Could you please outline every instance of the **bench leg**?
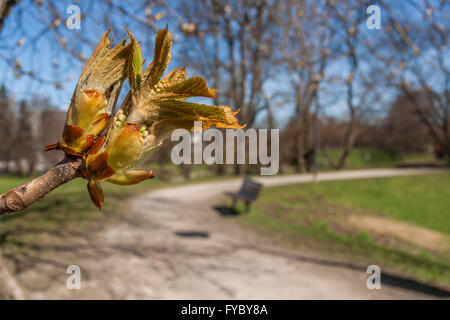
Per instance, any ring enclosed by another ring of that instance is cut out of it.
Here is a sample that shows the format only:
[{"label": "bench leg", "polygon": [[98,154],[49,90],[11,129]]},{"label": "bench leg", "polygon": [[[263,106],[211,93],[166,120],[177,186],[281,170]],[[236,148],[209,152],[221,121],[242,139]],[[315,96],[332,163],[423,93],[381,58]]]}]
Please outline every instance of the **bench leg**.
[{"label": "bench leg", "polygon": [[246,211],[244,212],[248,213],[250,209],[250,202],[248,201],[244,202],[246,203]]}]

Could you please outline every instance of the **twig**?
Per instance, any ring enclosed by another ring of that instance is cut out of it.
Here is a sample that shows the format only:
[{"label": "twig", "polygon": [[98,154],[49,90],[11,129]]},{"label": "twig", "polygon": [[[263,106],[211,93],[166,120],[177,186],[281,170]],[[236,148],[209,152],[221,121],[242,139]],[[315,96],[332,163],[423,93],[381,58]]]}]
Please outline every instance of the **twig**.
[{"label": "twig", "polygon": [[80,177],[80,162],[64,161],[53,168],[40,177],[36,178],[1,195],[0,196],[0,215],[3,214],[15,212],[23,210],[36,201],[43,198],[47,194],[59,186],[75,178]]},{"label": "twig", "polygon": [[0,32],[2,28],[5,21],[11,10],[19,1],[17,0],[0,0]]}]

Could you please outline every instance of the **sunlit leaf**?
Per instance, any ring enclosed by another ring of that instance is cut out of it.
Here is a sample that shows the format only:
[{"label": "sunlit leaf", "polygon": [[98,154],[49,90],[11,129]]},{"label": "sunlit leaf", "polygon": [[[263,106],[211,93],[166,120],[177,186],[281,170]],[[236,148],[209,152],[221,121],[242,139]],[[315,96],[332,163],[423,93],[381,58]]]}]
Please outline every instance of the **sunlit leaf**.
[{"label": "sunlit leaf", "polygon": [[102,189],[100,183],[92,181],[89,181],[87,186],[90,197],[95,206],[99,209],[102,209],[104,201],[104,194]]},{"label": "sunlit leaf", "polygon": [[148,179],[153,178],[153,174],[152,171],[144,170],[139,170],[130,169],[126,170],[123,170],[116,173],[110,178],[105,181],[115,184],[122,185],[131,185],[136,184]]},{"label": "sunlit leaf", "polygon": [[155,45],[154,54],[153,60],[149,67],[145,70],[144,74],[144,78],[143,91],[146,92],[150,91],[155,84],[159,81],[168,65],[171,59],[172,38],[171,34],[167,28],[158,31],[155,41]]}]

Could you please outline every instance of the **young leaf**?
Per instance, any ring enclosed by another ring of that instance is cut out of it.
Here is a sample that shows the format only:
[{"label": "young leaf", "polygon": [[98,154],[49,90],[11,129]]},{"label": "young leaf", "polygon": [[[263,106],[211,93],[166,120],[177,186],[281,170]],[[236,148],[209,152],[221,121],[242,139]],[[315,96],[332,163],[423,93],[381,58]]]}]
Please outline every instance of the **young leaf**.
[{"label": "young leaf", "polygon": [[126,28],[128,34],[131,42],[131,52],[127,70],[128,74],[128,78],[130,82],[131,92],[132,95],[136,95],[140,90],[141,86],[142,68],[142,52],[139,43],[136,42],[135,39],[129,30]]},{"label": "young leaf", "polygon": [[102,209],[104,201],[104,194],[102,189],[100,183],[92,181],[89,181],[87,186],[90,197],[95,206],[99,209]]},{"label": "young leaf", "polygon": [[171,59],[172,38],[171,34],[167,28],[158,31],[155,41],[154,57],[152,62],[148,68],[144,71],[144,77],[143,92],[148,93],[153,87],[161,78]]},{"label": "young leaf", "polygon": [[67,154],[74,155],[79,157],[83,157],[83,152],[87,150],[95,139],[106,127],[109,121],[109,117],[115,106],[122,84],[126,77],[125,67],[129,57],[130,46],[125,44],[125,40],[110,50],[110,43],[108,31],[106,32],[95,49],[85,66],[77,83],[67,114],[66,122],[63,134],[63,142],[48,146],[45,150],[57,149],[61,149]]},{"label": "young leaf", "polygon": [[126,169],[128,170],[122,170],[116,173],[110,178],[105,181],[115,184],[122,185],[131,185],[139,183],[143,181],[154,177],[152,171],[144,170]]}]

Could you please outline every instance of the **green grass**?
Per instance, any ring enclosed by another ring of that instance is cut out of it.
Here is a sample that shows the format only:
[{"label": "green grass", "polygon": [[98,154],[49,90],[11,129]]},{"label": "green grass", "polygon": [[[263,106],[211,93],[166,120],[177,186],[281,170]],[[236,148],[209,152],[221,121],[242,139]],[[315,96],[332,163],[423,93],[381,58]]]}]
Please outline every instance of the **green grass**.
[{"label": "green grass", "polygon": [[[358,169],[369,168],[390,167],[394,167],[402,158],[399,153],[382,150],[367,148],[357,148],[352,151],[347,158],[346,169]],[[341,149],[328,149],[328,150],[320,152],[318,157],[319,169],[328,169],[337,164],[341,153]]]},{"label": "green grass", "polygon": [[240,217],[242,223],[265,234],[269,234],[294,246],[306,246],[332,257],[361,264],[376,264],[397,272],[422,280],[446,285],[450,285],[450,260],[449,251],[431,251],[384,236],[355,228],[345,222],[349,214],[363,214],[389,218],[410,223],[446,234],[450,236],[450,173],[417,176],[328,182],[323,182],[316,184],[306,184],[265,188],[249,214]]},{"label": "green grass", "polygon": [[[432,154],[427,154],[423,153],[417,154],[403,154],[398,152],[371,148],[355,148],[348,156],[345,169],[360,169],[371,168],[394,167],[399,164],[421,164],[426,163],[430,164],[445,165],[444,161],[436,160]],[[319,170],[327,170],[331,169],[339,162],[339,158],[341,154],[341,149],[332,148],[330,149],[321,151],[318,158]]]},{"label": "green grass", "polygon": [[341,204],[351,208],[360,208],[378,212],[396,219],[408,222],[444,233],[450,234],[450,173],[415,176],[373,179],[328,182],[305,186],[298,186],[284,187],[283,194],[294,194],[300,192],[303,197],[312,198],[317,195],[324,195],[328,204]]}]

